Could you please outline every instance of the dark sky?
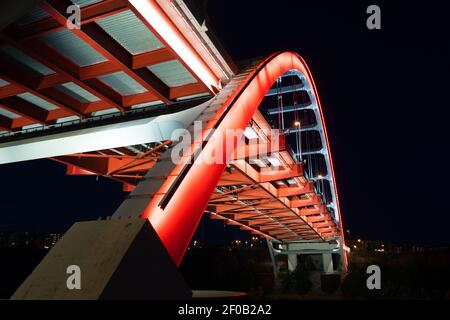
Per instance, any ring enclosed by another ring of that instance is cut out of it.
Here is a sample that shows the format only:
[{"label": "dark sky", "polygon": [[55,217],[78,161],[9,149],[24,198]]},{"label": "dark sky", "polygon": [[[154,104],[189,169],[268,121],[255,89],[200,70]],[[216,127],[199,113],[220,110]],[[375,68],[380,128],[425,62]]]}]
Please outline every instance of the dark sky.
[{"label": "dark sky", "polygon": [[[280,50],[295,50],[305,58],[314,76],[320,95],[327,124],[340,195],[343,219],[346,229],[350,229],[352,239],[357,237],[405,242],[435,243],[450,242],[450,213],[446,202],[450,189],[448,183],[450,175],[447,169],[448,123],[450,58],[448,17],[441,1],[430,1],[414,4],[408,1],[371,2],[357,1],[303,1],[211,0],[206,2],[209,26],[213,25],[217,34],[234,59],[239,60],[265,55]],[[124,197],[120,185],[102,178],[65,176],[64,166],[45,160],[0,166],[0,230],[64,230],[75,221],[95,218],[112,214]],[[371,31],[366,28],[366,7],[371,4],[379,4],[382,12],[382,30]],[[201,233],[217,229],[218,225],[204,221],[201,225]]]},{"label": "dark sky", "polygon": [[[352,237],[418,242],[450,242],[450,211],[445,203],[450,190],[447,152],[448,140],[449,77],[450,63],[448,11],[440,1],[413,2],[409,1],[268,1],[215,1],[208,1],[209,17],[214,24],[217,32],[233,57],[238,60],[282,50],[295,50],[303,56],[311,68],[321,99],[329,132],[340,195],[343,218],[346,228],[350,229]],[[371,4],[379,4],[382,15],[382,30],[371,31],[366,28],[366,7]]]}]

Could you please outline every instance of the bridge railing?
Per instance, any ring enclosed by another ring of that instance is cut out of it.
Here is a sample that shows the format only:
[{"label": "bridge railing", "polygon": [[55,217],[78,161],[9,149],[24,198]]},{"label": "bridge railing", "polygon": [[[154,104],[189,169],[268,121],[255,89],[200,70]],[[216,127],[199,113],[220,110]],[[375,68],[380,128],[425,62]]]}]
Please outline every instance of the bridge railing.
[{"label": "bridge railing", "polygon": [[132,109],[124,111],[118,111],[113,113],[95,116],[91,116],[87,118],[66,121],[48,125],[44,125],[36,127],[13,131],[6,132],[0,135],[0,143],[8,142],[18,140],[31,138],[41,136],[45,134],[53,134],[76,130],[84,129],[99,126],[128,121],[141,119],[173,113],[194,107],[208,100],[210,97],[200,97],[183,101],[175,102],[169,105],[165,105],[163,104],[140,108]]}]

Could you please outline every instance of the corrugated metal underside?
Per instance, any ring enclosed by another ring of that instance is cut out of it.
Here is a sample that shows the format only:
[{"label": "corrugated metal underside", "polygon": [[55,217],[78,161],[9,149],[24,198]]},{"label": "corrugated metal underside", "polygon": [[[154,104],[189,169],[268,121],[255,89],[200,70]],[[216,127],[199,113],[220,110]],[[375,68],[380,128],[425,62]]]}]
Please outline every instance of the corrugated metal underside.
[{"label": "corrugated metal underside", "polygon": [[[0,76],[0,133],[10,132],[77,119],[163,104],[170,104],[174,101],[198,97],[209,93],[208,88],[199,82],[191,72],[151,30],[143,20],[127,7],[126,1],[72,0],[68,2],[77,5],[81,8],[81,18],[86,11],[90,16],[86,24],[82,21],[81,33],[70,29],[65,25],[59,24],[54,12],[45,6],[39,5],[19,20],[7,28],[7,36],[12,39],[18,37],[28,40],[21,43],[11,42],[0,45],[0,59],[3,67]],[[89,28],[95,28],[94,35],[86,33]],[[53,3],[49,1],[48,6],[52,7]]]}]

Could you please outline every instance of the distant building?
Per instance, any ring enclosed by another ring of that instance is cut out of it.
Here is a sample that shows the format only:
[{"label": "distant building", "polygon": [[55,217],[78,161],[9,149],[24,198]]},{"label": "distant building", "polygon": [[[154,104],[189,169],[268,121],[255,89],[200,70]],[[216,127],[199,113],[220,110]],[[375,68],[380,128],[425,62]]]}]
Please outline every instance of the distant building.
[{"label": "distant building", "polygon": [[449,246],[424,245],[414,244],[395,244],[386,242],[379,240],[366,240],[362,239],[350,240],[346,239],[346,244],[349,248],[351,252],[365,252],[388,253],[393,253],[397,254],[410,252],[415,253],[426,252],[440,250],[449,250]]}]

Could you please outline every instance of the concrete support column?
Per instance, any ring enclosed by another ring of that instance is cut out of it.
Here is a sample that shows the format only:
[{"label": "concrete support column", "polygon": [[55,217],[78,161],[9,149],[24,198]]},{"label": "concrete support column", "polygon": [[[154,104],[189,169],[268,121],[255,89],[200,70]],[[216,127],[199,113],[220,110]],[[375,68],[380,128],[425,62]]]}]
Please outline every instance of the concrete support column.
[{"label": "concrete support column", "polygon": [[276,254],[275,254],[272,242],[270,239],[266,239],[272,264],[273,268],[274,278],[274,290],[277,291],[280,289],[281,283],[280,285],[279,270],[278,265],[276,259]]},{"label": "concrete support column", "polygon": [[297,266],[298,262],[298,258],[296,254],[289,254],[288,256],[287,254],[288,262],[288,270],[291,272],[295,270]]},{"label": "concrete support column", "polygon": [[322,255],[323,267],[323,271],[326,273],[331,273],[335,270],[333,270],[333,265],[332,254],[330,253],[325,253],[323,254]]},{"label": "concrete support column", "polygon": [[[126,299],[141,300],[182,300],[192,298],[192,293],[153,227],[147,219],[114,219],[108,220],[76,222],[56,244],[12,296],[11,300],[122,300]],[[78,287],[73,288],[76,282]]]}]

